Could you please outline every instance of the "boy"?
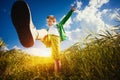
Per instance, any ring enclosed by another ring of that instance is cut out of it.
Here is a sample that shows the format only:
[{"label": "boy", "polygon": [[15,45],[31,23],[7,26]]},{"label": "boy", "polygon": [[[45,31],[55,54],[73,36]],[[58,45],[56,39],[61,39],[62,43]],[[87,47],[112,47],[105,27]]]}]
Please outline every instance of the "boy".
[{"label": "boy", "polygon": [[47,23],[49,27],[48,31],[44,29],[38,30],[37,31],[32,22],[30,10],[27,4],[23,1],[16,1],[13,5],[11,14],[12,20],[13,23],[18,34],[18,36],[22,45],[25,47],[29,47],[33,46],[35,40],[39,40],[43,42],[46,46],[46,47],[50,47],[51,49],[52,56],[54,60],[54,67],[55,73],[58,73],[60,69],[61,65],[61,64],[59,56],[60,52],[60,41],[62,41],[66,39],[65,31],[64,30],[63,26],[72,14],[73,11],[75,11],[75,9],[73,6],[72,8],[68,13],[60,22],[61,23],[56,24],[56,18],[52,15],[48,16],[47,19]]}]

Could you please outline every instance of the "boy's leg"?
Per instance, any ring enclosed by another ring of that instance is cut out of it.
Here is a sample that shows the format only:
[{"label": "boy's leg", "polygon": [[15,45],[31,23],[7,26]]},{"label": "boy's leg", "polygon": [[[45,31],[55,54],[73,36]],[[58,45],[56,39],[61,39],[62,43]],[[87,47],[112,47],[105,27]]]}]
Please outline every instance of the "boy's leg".
[{"label": "boy's leg", "polygon": [[61,61],[59,60],[54,60],[54,67],[55,73],[59,73],[61,68]]},{"label": "boy's leg", "polygon": [[55,73],[58,73],[59,72],[61,67],[60,54],[60,37],[52,35],[51,38],[51,44],[52,56],[54,60],[54,67]]},{"label": "boy's leg", "polygon": [[[54,59],[54,67],[55,73],[58,73],[59,72],[61,67],[60,54],[60,37],[52,35],[48,35],[50,34],[47,35],[41,40],[41,38],[38,39],[40,40],[47,46],[45,47],[51,47],[52,58]],[[38,30],[39,33],[41,33],[41,29],[40,31]]]},{"label": "boy's leg", "polygon": [[25,2],[21,0],[17,1],[13,4],[11,14],[12,21],[17,32],[19,39],[21,43],[24,47],[29,47],[33,46],[35,40],[37,35],[38,35],[34,26],[32,22],[31,14],[30,11],[29,7],[26,2]]}]

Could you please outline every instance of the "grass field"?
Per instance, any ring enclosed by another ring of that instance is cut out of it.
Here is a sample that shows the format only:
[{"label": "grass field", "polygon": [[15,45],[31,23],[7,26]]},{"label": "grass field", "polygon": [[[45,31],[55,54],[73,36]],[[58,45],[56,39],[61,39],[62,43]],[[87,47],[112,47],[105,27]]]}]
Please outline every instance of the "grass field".
[{"label": "grass field", "polygon": [[[83,48],[80,42],[78,42],[69,48],[64,51],[61,51],[61,57],[62,67],[60,73],[56,75],[54,73],[53,64],[53,60],[50,58],[46,58],[34,56],[29,55],[24,52],[20,50],[15,50],[15,49],[7,51],[0,51],[0,80],[119,80],[120,78],[120,34],[112,35],[108,32],[106,31],[105,35],[99,35],[99,36],[103,37],[99,39],[98,36],[95,36],[91,38],[88,37],[86,41],[83,43],[85,47]],[[2,46],[3,46],[1,42],[0,48]]]}]

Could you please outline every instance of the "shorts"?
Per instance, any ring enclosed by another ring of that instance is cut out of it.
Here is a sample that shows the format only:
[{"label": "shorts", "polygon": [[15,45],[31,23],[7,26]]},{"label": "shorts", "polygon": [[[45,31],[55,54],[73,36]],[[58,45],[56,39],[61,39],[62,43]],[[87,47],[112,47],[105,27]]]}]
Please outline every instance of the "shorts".
[{"label": "shorts", "polygon": [[59,36],[48,34],[50,35],[45,36],[42,41],[46,46],[46,47],[50,47],[51,48],[51,52],[53,59],[58,60],[60,59],[60,37]]}]

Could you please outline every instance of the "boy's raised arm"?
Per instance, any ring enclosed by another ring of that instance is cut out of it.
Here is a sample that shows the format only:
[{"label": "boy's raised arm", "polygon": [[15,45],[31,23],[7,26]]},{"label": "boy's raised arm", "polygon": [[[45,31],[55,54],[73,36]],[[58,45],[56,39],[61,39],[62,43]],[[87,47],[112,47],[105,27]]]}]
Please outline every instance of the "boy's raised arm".
[{"label": "boy's raised arm", "polygon": [[67,14],[60,22],[59,24],[64,25],[68,19],[69,19],[72,14],[72,12],[76,10],[75,6],[74,8],[73,6],[71,9]]}]

